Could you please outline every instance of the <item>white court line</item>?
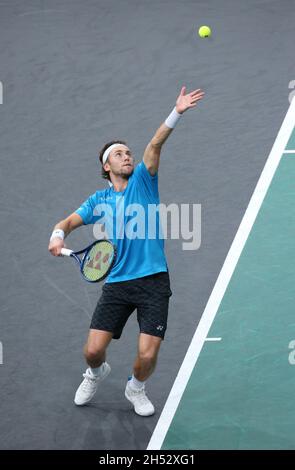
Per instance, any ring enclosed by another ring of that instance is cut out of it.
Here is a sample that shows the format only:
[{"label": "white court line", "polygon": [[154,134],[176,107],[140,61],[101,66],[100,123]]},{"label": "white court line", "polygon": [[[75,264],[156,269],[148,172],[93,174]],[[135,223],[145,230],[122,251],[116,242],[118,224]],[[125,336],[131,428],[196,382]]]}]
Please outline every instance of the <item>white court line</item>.
[{"label": "white court line", "polygon": [[207,341],[220,341],[223,339],[220,337],[214,337],[208,338],[208,337],[204,340]]},{"label": "white court line", "polygon": [[295,154],[295,150],[286,150],[282,153],[287,154]]},{"label": "white court line", "polygon": [[152,450],[161,449],[164,440],[176,411],[191,374],[194,368],[220,304],[231,278],[239,258],[246,242],[263,201],[287,144],[295,123],[295,98],[291,103],[257,184],[245,213],[229,251],[209,299],[200,321],[174,383],[160,417],[149,442],[147,449]]}]

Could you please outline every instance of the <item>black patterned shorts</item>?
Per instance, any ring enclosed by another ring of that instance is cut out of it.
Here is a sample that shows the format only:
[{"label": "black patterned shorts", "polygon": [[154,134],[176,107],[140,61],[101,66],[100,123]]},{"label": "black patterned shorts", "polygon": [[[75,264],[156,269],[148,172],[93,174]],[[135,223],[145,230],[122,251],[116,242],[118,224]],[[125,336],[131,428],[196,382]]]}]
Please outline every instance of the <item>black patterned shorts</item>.
[{"label": "black patterned shorts", "polygon": [[126,323],[130,315],[137,309],[137,319],[141,333],[144,333],[164,339],[167,323],[169,298],[172,294],[170,287],[170,281],[168,272],[161,272],[155,274],[132,280],[108,283],[105,283],[102,289],[102,294],[98,302],[92,318],[90,328],[113,332],[113,339],[119,339]]}]

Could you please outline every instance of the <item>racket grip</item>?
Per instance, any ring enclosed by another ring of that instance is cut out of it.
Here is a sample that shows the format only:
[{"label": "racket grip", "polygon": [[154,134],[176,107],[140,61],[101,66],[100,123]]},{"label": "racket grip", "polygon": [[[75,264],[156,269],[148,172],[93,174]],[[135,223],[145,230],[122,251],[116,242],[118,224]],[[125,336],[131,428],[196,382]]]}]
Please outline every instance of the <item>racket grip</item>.
[{"label": "racket grip", "polygon": [[62,248],[61,251],[61,255],[66,256],[71,256],[71,255],[73,252],[74,251],[66,248]]}]

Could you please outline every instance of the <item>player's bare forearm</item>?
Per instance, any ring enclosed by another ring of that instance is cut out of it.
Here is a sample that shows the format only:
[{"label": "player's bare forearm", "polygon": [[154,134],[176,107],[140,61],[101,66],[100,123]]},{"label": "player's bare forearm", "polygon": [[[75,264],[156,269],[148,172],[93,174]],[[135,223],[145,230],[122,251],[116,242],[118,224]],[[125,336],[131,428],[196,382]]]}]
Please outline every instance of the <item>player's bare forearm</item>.
[{"label": "player's bare forearm", "polygon": [[81,217],[77,214],[73,212],[70,216],[63,220],[59,222],[58,223],[54,228],[54,230],[60,229],[64,231],[65,235],[66,236],[67,236],[75,229],[82,225],[83,225],[83,221]]},{"label": "player's bare forearm", "polygon": [[59,222],[54,226],[54,230],[58,230],[59,229],[63,230],[66,238],[70,233],[72,231],[70,225],[70,224],[66,219]]},{"label": "player's bare forearm", "polygon": [[[78,214],[74,213],[54,226],[54,230],[60,229],[64,231],[65,237],[75,229],[82,225],[83,221],[81,217]],[[48,249],[51,254],[55,256],[60,256],[61,250],[64,246],[64,240],[59,237],[53,237],[49,243]]]},{"label": "player's bare forearm", "polygon": [[[186,94],[186,87],[182,87],[181,91],[177,99],[175,109],[163,124],[158,129],[146,148],[144,154],[143,160],[146,167],[152,176],[157,173],[159,166],[161,150],[162,146],[172,132],[176,122],[184,112],[196,106],[198,101],[202,99],[205,93],[200,89],[198,89]],[[170,128],[170,123],[172,123]]]},{"label": "player's bare forearm", "polygon": [[159,147],[160,147],[160,149],[172,132],[174,130],[168,127],[163,122],[156,132],[150,142],[150,145],[154,147]]},{"label": "player's bare forearm", "polygon": [[147,169],[152,176],[156,174],[158,170],[160,159],[160,155],[162,146],[169,136],[173,130],[165,125],[163,122],[147,146],[144,153],[143,160]]}]

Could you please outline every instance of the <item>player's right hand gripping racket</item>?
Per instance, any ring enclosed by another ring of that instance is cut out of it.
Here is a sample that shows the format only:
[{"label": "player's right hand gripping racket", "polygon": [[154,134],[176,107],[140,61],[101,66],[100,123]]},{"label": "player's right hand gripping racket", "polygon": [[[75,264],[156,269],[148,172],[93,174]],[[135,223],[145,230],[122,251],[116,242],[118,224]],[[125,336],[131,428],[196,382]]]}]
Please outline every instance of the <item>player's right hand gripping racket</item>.
[{"label": "player's right hand gripping racket", "polygon": [[[87,281],[92,283],[101,281],[108,275],[114,264],[116,257],[116,247],[109,240],[100,240],[96,241],[86,248],[82,250],[74,252],[75,251],[65,248],[60,249],[63,256],[68,256],[74,258],[78,262],[82,276]],[[78,256],[83,254],[82,259]]]}]

